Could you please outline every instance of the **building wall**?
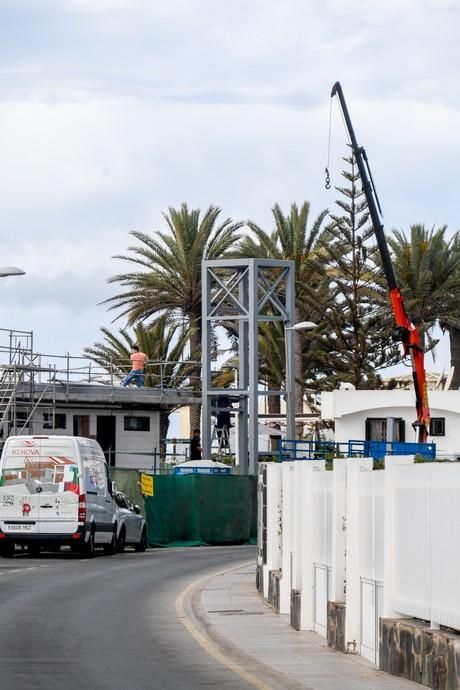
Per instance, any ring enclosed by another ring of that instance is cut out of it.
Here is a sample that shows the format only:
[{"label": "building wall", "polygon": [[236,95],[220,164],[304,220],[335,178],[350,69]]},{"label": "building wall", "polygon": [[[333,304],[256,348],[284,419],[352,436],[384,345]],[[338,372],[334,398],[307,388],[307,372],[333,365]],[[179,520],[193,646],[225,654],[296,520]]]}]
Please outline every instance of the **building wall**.
[{"label": "building wall", "polygon": [[[321,396],[321,415],[322,419],[335,421],[335,440],[341,442],[354,439],[361,440],[365,438],[366,427],[365,423],[367,418],[401,418],[405,420],[406,442],[416,441],[416,435],[411,425],[416,417],[414,392],[404,390],[378,391],[362,390],[338,390],[330,392],[323,392]],[[445,418],[445,436],[430,436],[428,440],[436,444],[438,456],[460,456],[460,439],[458,432],[460,425],[460,391],[429,391],[429,401],[432,418]]]},{"label": "building wall", "polygon": [[[160,416],[159,412],[143,411],[119,411],[115,412],[117,433],[116,438],[117,460],[117,466],[124,467],[142,469],[152,469],[154,464],[154,450],[160,451]],[[129,415],[145,417],[149,417],[150,421],[150,431],[124,431],[124,418]]]},{"label": "building wall", "polygon": [[[153,467],[154,448],[159,451],[159,437],[160,415],[158,411],[138,410],[113,410],[101,408],[69,408],[56,406],[56,414],[66,414],[66,428],[53,429],[45,428],[44,414],[50,414],[49,410],[39,409],[35,412],[29,433],[40,434],[73,435],[74,416],[89,416],[89,436],[95,439],[97,438],[97,416],[115,416],[115,439],[116,455],[115,466],[141,469]],[[147,417],[149,421],[149,431],[125,430],[125,417],[133,417]]]}]

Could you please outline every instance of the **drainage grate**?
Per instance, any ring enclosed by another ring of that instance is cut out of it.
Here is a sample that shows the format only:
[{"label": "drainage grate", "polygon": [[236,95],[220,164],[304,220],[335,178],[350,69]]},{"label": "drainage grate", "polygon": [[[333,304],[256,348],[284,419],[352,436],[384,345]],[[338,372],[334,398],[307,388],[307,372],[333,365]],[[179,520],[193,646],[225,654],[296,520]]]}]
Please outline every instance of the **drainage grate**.
[{"label": "drainage grate", "polygon": [[245,611],[241,609],[227,609],[225,610],[208,610],[208,613],[213,613],[221,615],[228,615],[226,616],[237,615],[243,616],[252,615],[264,615],[265,612],[261,611]]}]

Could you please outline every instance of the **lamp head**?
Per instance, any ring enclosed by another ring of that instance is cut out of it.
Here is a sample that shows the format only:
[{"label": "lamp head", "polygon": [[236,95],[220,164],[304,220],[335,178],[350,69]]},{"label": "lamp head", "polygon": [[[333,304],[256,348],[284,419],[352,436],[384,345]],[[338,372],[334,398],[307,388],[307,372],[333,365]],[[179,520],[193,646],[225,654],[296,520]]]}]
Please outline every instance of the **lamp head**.
[{"label": "lamp head", "polygon": [[292,326],[285,326],[285,329],[288,330],[298,331],[305,330],[311,330],[317,327],[317,324],[311,321],[304,321],[295,324]]},{"label": "lamp head", "polygon": [[12,266],[8,266],[6,267],[0,267],[0,277],[5,277],[19,275],[24,275],[25,271],[20,268]]}]

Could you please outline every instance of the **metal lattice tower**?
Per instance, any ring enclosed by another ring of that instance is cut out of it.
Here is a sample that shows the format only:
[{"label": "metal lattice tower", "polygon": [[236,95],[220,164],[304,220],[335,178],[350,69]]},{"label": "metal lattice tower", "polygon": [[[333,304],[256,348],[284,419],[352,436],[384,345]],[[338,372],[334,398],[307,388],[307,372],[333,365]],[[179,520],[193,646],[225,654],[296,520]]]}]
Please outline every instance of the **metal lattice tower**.
[{"label": "metal lattice tower", "polygon": [[[240,474],[256,474],[258,462],[258,433],[259,397],[265,395],[284,395],[284,390],[260,390],[258,342],[260,323],[280,321],[286,327],[293,325],[295,292],[295,264],[291,261],[263,259],[234,259],[230,260],[208,260],[202,262],[202,328],[203,332],[202,375],[202,437],[203,457],[210,457],[212,432],[212,400],[222,394],[238,398],[238,436],[237,441]],[[211,369],[212,363],[212,333],[214,328],[225,323],[233,323],[238,333],[238,383],[235,389],[218,388],[212,385]],[[286,391],[293,391],[295,383],[295,374],[293,365],[294,347],[293,330],[285,330],[286,359],[291,365],[287,369]],[[286,395],[287,418],[292,429],[294,413],[291,395]]]}]

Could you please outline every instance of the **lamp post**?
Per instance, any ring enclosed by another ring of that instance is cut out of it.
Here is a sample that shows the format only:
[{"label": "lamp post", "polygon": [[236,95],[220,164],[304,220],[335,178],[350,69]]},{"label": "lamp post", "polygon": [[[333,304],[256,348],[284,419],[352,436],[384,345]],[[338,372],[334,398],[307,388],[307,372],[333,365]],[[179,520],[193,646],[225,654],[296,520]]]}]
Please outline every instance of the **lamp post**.
[{"label": "lamp post", "polygon": [[286,365],[286,440],[295,440],[295,406],[293,393],[295,388],[295,366],[294,359],[295,355],[293,337],[294,332],[305,330],[311,330],[317,327],[317,324],[311,321],[304,321],[290,326],[284,325]]},{"label": "lamp post", "polygon": [[4,277],[20,275],[24,275],[25,271],[20,268],[12,266],[8,266],[6,267],[0,267],[0,278]]}]

